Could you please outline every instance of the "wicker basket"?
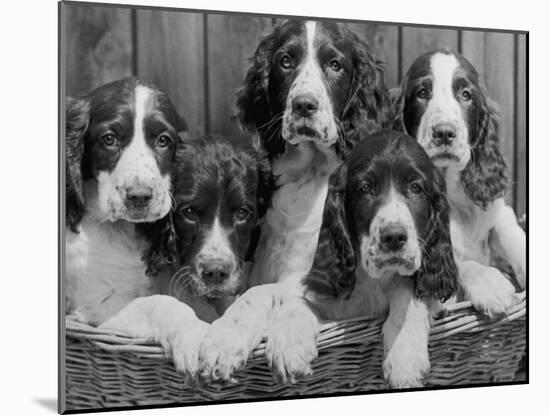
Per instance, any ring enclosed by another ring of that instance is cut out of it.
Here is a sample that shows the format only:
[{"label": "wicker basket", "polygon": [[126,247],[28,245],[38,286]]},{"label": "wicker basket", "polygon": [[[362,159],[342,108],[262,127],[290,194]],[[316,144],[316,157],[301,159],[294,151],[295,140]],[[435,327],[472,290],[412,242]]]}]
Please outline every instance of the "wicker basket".
[{"label": "wicker basket", "polygon": [[[382,319],[356,319],[324,324],[319,340],[319,356],[313,364],[314,375],[293,385],[278,384],[273,378],[263,354],[263,343],[255,350],[245,369],[237,375],[240,382],[230,385],[210,384],[195,386],[186,384],[184,377],[178,374],[160,346],[152,342],[120,336],[66,319],[66,409],[70,410],[170,404],[224,401],[372,391],[387,388],[381,376],[382,345],[381,340]],[[468,301],[451,305],[445,315],[438,317],[432,327],[429,348],[432,367],[426,385],[471,385],[513,381],[526,344],[525,294],[522,301],[507,316],[497,321],[490,321],[474,311]]]}]

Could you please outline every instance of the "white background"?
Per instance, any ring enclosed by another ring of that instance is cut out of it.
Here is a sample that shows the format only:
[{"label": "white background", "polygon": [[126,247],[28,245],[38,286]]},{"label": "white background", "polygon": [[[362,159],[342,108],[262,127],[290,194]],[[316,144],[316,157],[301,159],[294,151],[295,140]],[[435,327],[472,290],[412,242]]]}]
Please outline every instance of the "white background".
[{"label": "white background", "polygon": [[[0,107],[1,130],[0,135],[1,248],[0,261],[0,413],[11,414],[55,413],[57,382],[57,41],[57,5],[55,0],[4,0],[2,4],[0,31]],[[530,282],[531,304],[530,385],[430,392],[407,393],[189,408],[178,408],[138,412],[142,414],[158,413],[229,414],[286,413],[303,412],[312,413],[417,414],[478,414],[547,413],[549,386],[548,378],[550,288],[546,272],[548,219],[550,157],[548,130],[550,93],[549,88],[549,14],[542,1],[498,1],[462,0],[453,2],[416,0],[355,1],[351,0],[316,1],[296,0],[255,1],[233,0],[229,3],[221,1],[152,1],[126,0],[138,4],[316,16],[530,30],[530,203]]]}]

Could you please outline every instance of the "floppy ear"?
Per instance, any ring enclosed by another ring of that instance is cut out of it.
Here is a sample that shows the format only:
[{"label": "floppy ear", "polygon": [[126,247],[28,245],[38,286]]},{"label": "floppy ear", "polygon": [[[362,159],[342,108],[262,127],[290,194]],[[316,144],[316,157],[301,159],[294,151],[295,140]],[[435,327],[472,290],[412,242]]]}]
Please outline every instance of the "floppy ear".
[{"label": "floppy ear", "polygon": [[177,244],[177,238],[174,226],[172,211],[167,216],[153,223],[146,223],[140,224],[140,230],[145,237],[149,241],[150,246],[143,255],[143,259],[146,265],[146,275],[150,277],[155,277],[167,266],[175,263],[178,255]]},{"label": "floppy ear", "polygon": [[450,234],[449,207],[446,196],[446,187],[444,179],[438,171],[434,169],[435,190],[431,205],[431,214],[429,222],[429,231],[422,255],[422,264],[415,276],[416,295],[420,297],[428,297],[437,299],[443,302],[453,295],[457,288],[458,272],[454,257]]},{"label": "floppy ear", "polygon": [[268,153],[273,157],[284,152],[284,142],[279,133],[281,120],[274,121],[268,92],[271,61],[275,41],[280,37],[281,25],[273,27],[272,32],[261,40],[252,58],[242,86],[237,92],[235,116],[244,131],[254,134],[259,134]]},{"label": "floppy ear", "polygon": [[498,127],[498,115],[493,103],[489,99],[484,88],[480,86],[482,100],[481,115],[477,130],[477,134],[471,141],[472,154],[469,163],[463,171],[461,177],[466,192],[472,200],[485,210],[488,204],[498,198],[503,197],[507,189],[508,183],[508,176],[505,162],[499,150]]},{"label": "floppy ear", "polygon": [[392,127],[394,130],[403,132],[407,133],[406,128],[404,122],[404,117],[405,97],[408,80],[408,76],[405,76],[400,86],[390,89],[390,97],[392,109]]},{"label": "floppy ear", "polygon": [[355,282],[356,257],[346,213],[346,202],[345,198],[347,177],[347,167],[344,163],[330,178],[329,187],[324,209],[322,226],[320,231],[318,243],[312,267],[304,282],[307,289],[320,294],[335,297],[348,297],[354,289]]},{"label": "floppy ear", "polygon": [[351,30],[350,35],[353,39],[353,63],[354,67],[353,78],[346,102],[340,117],[345,135],[338,141],[336,148],[337,152],[345,157],[354,145],[364,136],[389,126],[391,111],[389,95],[384,78],[384,64],[374,57],[367,42]]},{"label": "floppy ear", "polygon": [[254,145],[255,150],[255,154],[258,184],[256,193],[257,197],[257,215],[258,223],[252,231],[249,247],[245,256],[245,261],[252,261],[258,243],[261,235],[261,226],[262,220],[271,204],[271,198],[275,188],[275,177],[272,173],[271,164],[265,150],[261,149],[259,145]]},{"label": "floppy ear", "polygon": [[259,150],[258,154],[257,165],[258,184],[257,197],[257,214],[259,219],[263,218],[271,204],[272,194],[276,186],[275,181],[275,177],[272,172],[271,164],[268,156],[266,150]]},{"label": "floppy ear", "polygon": [[89,123],[89,102],[84,99],[79,99],[67,98],[66,105],[66,225],[74,232],[78,232],[76,228],[83,216],[85,211],[85,206],[83,192],[83,176],[82,167],[85,145],[84,139]]}]

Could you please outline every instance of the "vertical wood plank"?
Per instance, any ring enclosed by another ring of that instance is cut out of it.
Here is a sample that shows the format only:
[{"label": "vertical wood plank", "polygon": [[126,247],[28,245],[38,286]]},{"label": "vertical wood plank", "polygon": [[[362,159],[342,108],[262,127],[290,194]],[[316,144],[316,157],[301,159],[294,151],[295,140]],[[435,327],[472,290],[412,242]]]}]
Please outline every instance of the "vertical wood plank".
[{"label": "vertical wood plank", "polygon": [[458,47],[458,33],[456,30],[416,27],[408,27],[404,26],[402,29],[402,73],[405,74],[415,59],[424,53],[435,49],[444,48],[448,48],[456,51]]},{"label": "vertical wood plank", "polygon": [[105,83],[132,75],[131,10],[119,8],[65,4],[66,10],[66,69],[67,95],[74,95],[87,92]]},{"label": "vertical wood plank", "polygon": [[398,25],[387,25],[371,23],[347,23],[349,28],[366,39],[376,57],[385,63],[385,75],[386,84],[390,89],[398,85]]},{"label": "vertical wood plank", "polygon": [[520,216],[526,213],[527,185],[527,121],[527,35],[517,35],[517,72],[516,95],[517,99],[516,106],[516,164],[516,202],[515,207],[517,216]]},{"label": "vertical wood plank", "polygon": [[137,75],[143,79],[151,81],[166,92],[188,125],[190,134],[194,136],[205,134],[205,107],[204,22],[204,15],[200,13],[194,13],[174,11],[137,10]]},{"label": "vertical wood plank", "polygon": [[515,84],[514,63],[514,34],[483,32],[463,31],[462,36],[463,54],[477,69],[490,97],[497,103],[500,111],[499,130],[500,147],[507,164],[512,184],[506,196],[506,201],[513,206],[516,189],[514,162],[515,156],[515,139],[514,88]]},{"label": "vertical wood plank", "polygon": [[237,124],[230,119],[234,111],[235,93],[242,83],[249,64],[247,59],[252,56],[261,36],[272,24],[272,19],[247,16],[208,14],[207,18],[208,84],[208,103],[210,132],[230,135],[238,131]]}]

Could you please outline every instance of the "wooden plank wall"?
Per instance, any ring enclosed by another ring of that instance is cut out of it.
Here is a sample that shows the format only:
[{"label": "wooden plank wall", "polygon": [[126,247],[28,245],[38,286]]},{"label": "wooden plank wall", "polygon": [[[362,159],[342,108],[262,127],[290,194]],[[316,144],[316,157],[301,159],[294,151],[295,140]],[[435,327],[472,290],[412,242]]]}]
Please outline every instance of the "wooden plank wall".
[{"label": "wooden plank wall", "polygon": [[201,135],[207,133],[206,122],[206,115],[204,87],[206,75],[205,66],[205,43],[204,34],[205,26],[204,15],[200,13],[177,13],[162,11],[136,10],[136,28],[135,50],[137,55],[135,75],[151,81],[168,94],[175,106],[184,117],[190,128],[190,135]]},{"label": "wooden plank wall", "polygon": [[132,33],[131,10],[119,8],[107,8],[84,6],[68,6],[67,11],[67,34],[66,57],[67,89],[68,93],[73,95],[86,92],[98,86],[110,81],[132,75],[132,57],[133,53],[132,40]]},{"label": "wooden plank wall", "polygon": [[[242,81],[248,64],[247,59],[252,55],[261,35],[270,29],[277,19],[243,16],[98,7],[72,4],[67,7],[67,90],[70,95],[83,93],[104,83],[130,75],[136,75],[153,82],[166,91],[189,124],[191,134],[219,133],[230,134],[237,130],[231,119],[235,94]],[[475,65],[491,97],[497,102],[500,109],[501,149],[509,167],[512,183],[508,199],[520,215],[526,212],[527,172],[526,168],[527,124],[526,114],[527,78],[526,64],[527,44],[526,35],[414,27],[369,23],[348,23],[350,27],[368,41],[377,57],[386,63],[386,81],[390,88],[398,85],[413,60],[422,53],[437,48],[451,48],[461,53]]]}]

